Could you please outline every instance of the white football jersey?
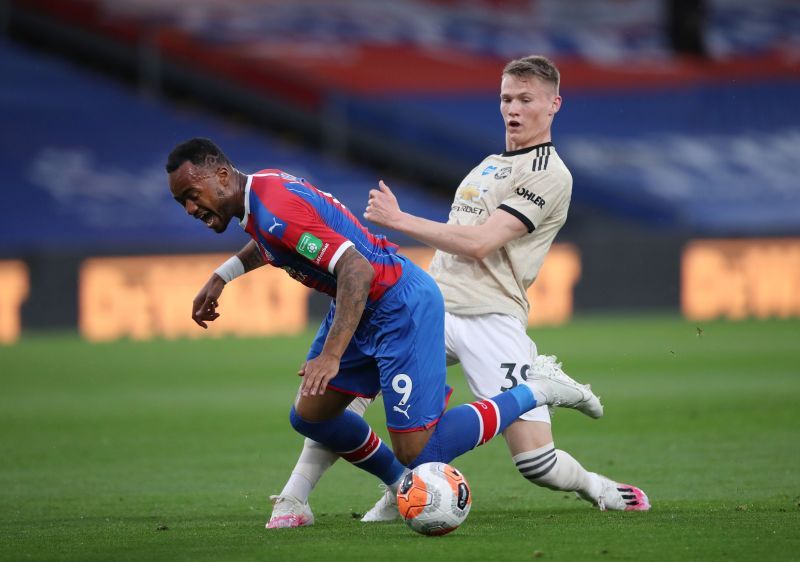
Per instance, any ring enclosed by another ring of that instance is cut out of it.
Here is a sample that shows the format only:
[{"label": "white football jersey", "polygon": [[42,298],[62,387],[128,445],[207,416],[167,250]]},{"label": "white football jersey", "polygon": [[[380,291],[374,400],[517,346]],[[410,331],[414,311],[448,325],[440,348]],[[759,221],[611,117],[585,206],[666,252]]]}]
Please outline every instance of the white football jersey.
[{"label": "white football jersey", "polygon": [[456,192],[447,224],[480,225],[493,213],[503,212],[512,214],[527,227],[528,233],[508,243],[482,260],[473,259],[436,251],[429,270],[442,291],[447,311],[454,314],[469,315],[500,313],[513,315],[527,326],[529,306],[526,290],[534,282],[554,238],[566,220],[572,191],[572,176],[550,142],[523,149],[489,156],[464,178]]}]

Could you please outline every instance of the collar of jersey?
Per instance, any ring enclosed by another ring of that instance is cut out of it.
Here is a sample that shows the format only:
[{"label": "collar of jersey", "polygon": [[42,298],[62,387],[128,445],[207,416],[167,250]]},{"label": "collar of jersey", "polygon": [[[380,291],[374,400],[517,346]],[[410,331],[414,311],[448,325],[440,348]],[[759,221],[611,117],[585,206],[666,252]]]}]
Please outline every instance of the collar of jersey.
[{"label": "collar of jersey", "polygon": [[249,205],[249,196],[253,175],[248,175],[245,189],[244,194],[244,213],[243,217],[239,222],[240,226],[244,229],[246,229],[250,212]]},{"label": "collar of jersey", "polygon": [[502,156],[506,157],[511,156],[515,156],[527,153],[535,149],[542,147],[549,146],[553,146],[553,142],[547,142],[539,144],[533,146],[520,149],[513,151],[507,151],[502,153]]}]

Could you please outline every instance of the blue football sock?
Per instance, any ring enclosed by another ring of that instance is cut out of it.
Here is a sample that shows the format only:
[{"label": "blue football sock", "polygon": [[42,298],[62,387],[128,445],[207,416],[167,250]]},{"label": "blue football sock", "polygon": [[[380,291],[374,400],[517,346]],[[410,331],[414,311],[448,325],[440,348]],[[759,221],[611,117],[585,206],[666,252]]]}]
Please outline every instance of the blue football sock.
[{"label": "blue football sock", "polygon": [[428,462],[449,462],[464,453],[488,441],[501,432],[524,413],[536,407],[536,401],[528,385],[519,385],[492,398],[458,406],[446,412],[440,419],[435,430],[420,455],[407,466],[412,468]]},{"label": "blue football sock", "polygon": [[332,419],[319,422],[309,422],[301,418],[293,406],[290,413],[290,421],[293,428],[301,434],[320,443],[357,467],[367,471],[381,479],[386,484],[391,486],[399,480],[405,469],[392,452],[361,417],[347,409],[340,415]]}]

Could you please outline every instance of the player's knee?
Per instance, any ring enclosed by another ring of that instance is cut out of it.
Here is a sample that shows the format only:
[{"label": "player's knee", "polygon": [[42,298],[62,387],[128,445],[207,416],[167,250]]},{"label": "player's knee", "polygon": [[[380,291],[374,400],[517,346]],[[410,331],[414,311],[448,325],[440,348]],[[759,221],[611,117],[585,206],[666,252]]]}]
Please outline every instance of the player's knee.
[{"label": "player's knee", "polygon": [[400,463],[406,466],[415,459],[419,456],[419,452],[415,451],[411,452],[412,451],[398,451],[394,453]]},{"label": "player's knee", "polygon": [[289,419],[290,423],[293,429],[302,435],[309,437],[308,429],[310,422],[304,419],[303,418],[294,406],[290,409]]},{"label": "player's knee", "polygon": [[430,429],[410,432],[395,433],[391,433],[393,451],[398,460],[404,465],[408,466],[413,461],[418,458],[425,449],[435,433],[433,428]]},{"label": "player's knee", "polygon": [[410,442],[412,443],[400,442],[394,439],[393,446],[393,451],[398,460],[404,465],[408,466],[411,462],[419,456],[424,447],[420,447],[418,443]]}]

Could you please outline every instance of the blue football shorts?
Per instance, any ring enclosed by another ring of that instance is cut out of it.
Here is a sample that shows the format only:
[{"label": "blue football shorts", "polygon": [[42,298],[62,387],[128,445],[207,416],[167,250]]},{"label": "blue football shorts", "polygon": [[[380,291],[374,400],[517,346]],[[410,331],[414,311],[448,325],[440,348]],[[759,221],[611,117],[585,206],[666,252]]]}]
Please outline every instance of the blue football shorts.
[{"label": "blue football shorts", "polygon": [[[442,415],[451,390],[446,384],[446,363],[444,343],[444,302],[440,291],[431,276],[403,256],[403,275],[376,303],[369,303],[364,316],[342,358],[339,373],[328,384],[329,389],[356,396],[373,397],[382,392],[388,429],[397,433],[431,428]],[[321,352],[335,313],[334,301],[308,352],[307,359],[317,357]]]}]

